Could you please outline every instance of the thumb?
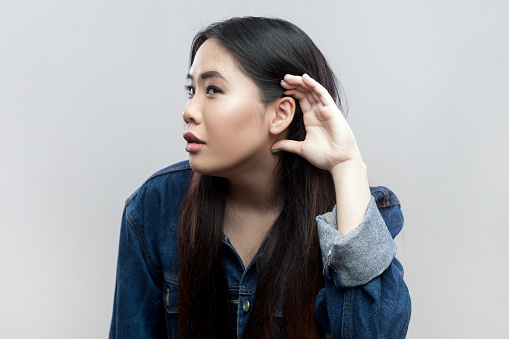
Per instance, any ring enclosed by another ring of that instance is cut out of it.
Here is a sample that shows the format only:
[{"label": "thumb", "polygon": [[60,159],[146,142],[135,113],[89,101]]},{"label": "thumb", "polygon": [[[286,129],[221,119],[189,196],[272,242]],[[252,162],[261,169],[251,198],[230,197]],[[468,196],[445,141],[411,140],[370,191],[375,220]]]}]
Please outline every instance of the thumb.
[{"label": "thumb", "polygon": [[301,142],[300,142],[293,140],[280,140],[273,144],[271,150],[274,154],[275,153],[279,151],[285,151],[297,154],[297,155],[301,155],[302,151]]}]

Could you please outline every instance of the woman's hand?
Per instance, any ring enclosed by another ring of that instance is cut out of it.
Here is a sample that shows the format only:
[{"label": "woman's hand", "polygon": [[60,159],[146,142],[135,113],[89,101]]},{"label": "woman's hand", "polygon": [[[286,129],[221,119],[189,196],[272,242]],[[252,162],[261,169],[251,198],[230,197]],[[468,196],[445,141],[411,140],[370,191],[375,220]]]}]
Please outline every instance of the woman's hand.
[{"label": "woman's hand", "polygon": [[293,97],[299,101],[303,116],[306,132],[305,141],[281,140],[272,145],[272,150],[281,150],[291,152],[301,156],[317,167],[331,172],[349,163],[356,163],[363,162],[353,134],[343,115],[326,89],[306,73],[303,76],[286,75],[280,85],[288,90],[284,93]]},{"label": "woman's hand", "polygon": [[335,185],[337,209],[337,229],[346,235],[358,226],[364,219],[367,206],[371,197],[367,176],[367,169],[363,162],[353,134],[345,119],[330,95],[324,87],[307,75],[300,76],[286,75],[281,85],[288,90],[284,93],[291,96],[300,101],[306,132],[306,137],[304,141],[282,140],[275,143],[271,148],[286,151],[300,155],[316,167],[330,171]]}]

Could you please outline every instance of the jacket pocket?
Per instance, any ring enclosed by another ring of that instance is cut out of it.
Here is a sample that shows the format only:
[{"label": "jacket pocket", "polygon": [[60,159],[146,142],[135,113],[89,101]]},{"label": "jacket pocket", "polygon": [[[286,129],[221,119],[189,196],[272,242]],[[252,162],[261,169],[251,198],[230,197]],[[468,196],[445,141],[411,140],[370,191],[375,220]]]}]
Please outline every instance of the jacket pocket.
[{"label": "jacket pocket", "polygon": [[177,338],[178,328],[178,286],[177,279],[166,276],[163,287],[163,298],[165,310],[165,314],[168,336],[168,338]]}]

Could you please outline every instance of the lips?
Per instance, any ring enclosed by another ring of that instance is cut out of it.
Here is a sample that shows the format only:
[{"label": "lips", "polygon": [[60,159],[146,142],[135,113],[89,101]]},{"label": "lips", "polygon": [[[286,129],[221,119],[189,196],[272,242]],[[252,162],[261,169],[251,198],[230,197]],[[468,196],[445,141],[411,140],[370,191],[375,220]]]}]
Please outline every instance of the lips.
[{"label": "lips", "polygon": [[189,132],[183,134],[184,139],[187,141],[187,146],[186,144],[185,150],[189,152],[194,152],[200,150],[205,144],[205,143],[193,134]]},{"label": "lips", "polygon": [[188,132],[183,134],[184,139],[189,143],[197,143],[204,144],[204,142],[198,138],[193,134],[190,132]]}]

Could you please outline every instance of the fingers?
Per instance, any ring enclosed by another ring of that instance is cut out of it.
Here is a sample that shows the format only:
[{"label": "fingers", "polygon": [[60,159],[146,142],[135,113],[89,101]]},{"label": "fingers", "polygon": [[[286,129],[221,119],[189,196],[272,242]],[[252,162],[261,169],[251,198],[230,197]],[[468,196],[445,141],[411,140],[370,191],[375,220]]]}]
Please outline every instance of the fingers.
[{"label": "fingers", "polygon": [[319,97],[319,99],[324,105],[335,104],[334,101],[329,93],[322,85],[308,75],[306,73],[302,78],[304,82],[307,86],[313,90],[313,93]]},{"label": "fingers", "polygon": [[305,95],[305,97],[309,100],[311,104],[315,104],[320,102],[319,96],[315,93],[313,89],[307,85],[304,81],[304,76],[300,76],[286,75],[282,83],[282,87],[283,87],[289,90],[294,90],[300,92]]},{"label": "fingers", "polygon": [[300,101],[308,97],[307,96],[305,93],[298,91],[294,89],[290,90],[288,90],[283,94],[289,95]]},{"label": "fingers", "polygon": [[[302,76],[285,75],[284,80],[280,85],[293,93],[299,92],[305,95],[303,96],[297,94],[299,100],[306,98],[310,101],[311,104],[320,103],[324,105],[328,105],[335,104],[334,101],[328,92],[323,86],[306,74]],[[289,95],[293,95],[294,94],[286,93]]]}]

